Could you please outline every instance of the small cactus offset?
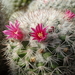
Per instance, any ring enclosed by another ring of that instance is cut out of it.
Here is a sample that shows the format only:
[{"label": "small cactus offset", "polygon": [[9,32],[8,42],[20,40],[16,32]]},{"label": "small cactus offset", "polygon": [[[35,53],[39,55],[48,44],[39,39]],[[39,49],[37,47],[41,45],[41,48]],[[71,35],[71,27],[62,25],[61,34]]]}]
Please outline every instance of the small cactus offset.
[{"label": "small cactus offset", "polygon": [[26,6],[33,0],[2,0],[0,1],[3,6],[3,10],[8,14],[10,14],[15,11],[18,10],[23,7],[26,8]]},{"label": "small cactus offset", "polygon": [[34,10],[39,9],[44,9],[53,8],[63,10],[67,9],[74,10],[75,10],[75,0],[34,0],[34,2],[33,0],[29,6],[29,11],[32,10],[30,11]]},{"label": "small cactus offset", "polygon": [[48,9],[50,10],[39,10],[32,12],[28,12],[24,13],[23,11],[19,11],[13,14],[10,18],[10,20],[9,25],[7,25],[5,26],[9,29],[2,32],[7,35],[7,39],[4,43],[8,46],[5,49],[5,55],[8,55],[7,59],[9,59],[10,63],[9,63],[12,73],[12,75],[68,75],[72,75],[74,69],[75,72],[75,68],[73,68],[75,61],[75,21],[74,23],[75,14],[69,10],[68,10],[65,12],[57,11],[53,9]]}]

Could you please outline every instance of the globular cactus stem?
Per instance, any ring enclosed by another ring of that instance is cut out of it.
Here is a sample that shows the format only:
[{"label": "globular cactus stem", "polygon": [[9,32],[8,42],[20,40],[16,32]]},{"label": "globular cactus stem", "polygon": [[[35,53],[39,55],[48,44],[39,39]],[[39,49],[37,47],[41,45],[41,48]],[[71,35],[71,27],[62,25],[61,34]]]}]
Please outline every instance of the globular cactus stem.
[{"label": "globular cactus stem", "polygon": [[[8,54],[8,58],[6,59],[10,59],[11,63],[10,62],[11,69],[13,73],[13,75],[50,75],[68,74],[72,75],[71,74],[69,70],[73,69],[69,67],[75,66],[74,65],[74,63],[72,62],[72,58],[74,62],[75,61],[74,57],[75,53],[75,26],[74,17],[70,17],[75,13],[67,13],[59,11],[57,11],[53,9],[48,9],[50,10],[39,10],[32,12],[28,12],[24,13],[23,11],[19,11],[15,13],[10,17],[10,21],[12,21],[13,23],[10,23],[8,24],[11,26],[6,26],[9,30],[4,30],[3,33],[9,36],[6,36],[10,38],[9,41],[6,42],[7,48],[6,53]],[[19,39],[20,35],[21,34],[23,35],[21,35],[23,38]],[[13,21],[18,20],[14,23],[16,24],[12,24],[15,22]],[[14,70],[16,71],[15,74],[14,74]],[[75,70],[74,67],[73,70]],[[16,25],[16,29],[15,27]],[[20,32],[20,34],[18,33]],[[26,38],[27,36],[27,40]],[[25,39],[23,39],[24,37]],[[65,16],[66,15],[68,16]],[[10,34],[9,32],[10,31]]]},{"label": "globular cactus stem", "polygon": [[4,11],[9,15],[10,13],[10,16],[13,12],[22,8],[26,9],[27,5],[29,5],[32,0],[2,0],[0,1],[1,3],[3,8],[1,9]]},{"label": "globular cactus stem", "polygon": [[75,1],[73,0],[64,0],[66,1],[62,0],[36,0],[32,1],[30,5],[27,7],[29,7],[28,11],[31,11],[39,9],[46,9],[53,8],[62,10],[69,9],[75,11]]}]

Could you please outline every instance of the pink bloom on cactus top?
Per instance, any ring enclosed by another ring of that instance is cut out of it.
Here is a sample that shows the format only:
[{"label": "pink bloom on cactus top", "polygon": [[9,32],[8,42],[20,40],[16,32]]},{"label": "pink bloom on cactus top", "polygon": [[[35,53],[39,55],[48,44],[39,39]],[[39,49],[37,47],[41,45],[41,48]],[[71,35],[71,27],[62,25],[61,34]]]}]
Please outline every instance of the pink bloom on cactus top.
[{"label": "pink bloom on cactus top", "polygon": [[39,42],[44,41],[47,37],[48,32],[47,34],[46,31],[47,27],[43,28],[43,25],[42,24],[38,24],[34,30],[34,28],[30,28],[34,31],[31,33],[31,35],[33,38],[34,36],[33,40],[37,40]]},{"label": "pink bloom on cactus top", "polygon": [[69,20],[75,18],[75,14],[69,10],[68,9],[65,13],[65,18],[67,18]]},{"label": "pink bloom on cactus top", "polygon": [[5,26],[9,29],[8,30],[4,30],[3,33],[7,35],[7,39],[12,38],[20,40],[24,39],[23,38],[23,34],[19,27],[20,24],[19,24],[17,20],[16,20],[14,24],[11,22],[8,23],[10,24]]}]

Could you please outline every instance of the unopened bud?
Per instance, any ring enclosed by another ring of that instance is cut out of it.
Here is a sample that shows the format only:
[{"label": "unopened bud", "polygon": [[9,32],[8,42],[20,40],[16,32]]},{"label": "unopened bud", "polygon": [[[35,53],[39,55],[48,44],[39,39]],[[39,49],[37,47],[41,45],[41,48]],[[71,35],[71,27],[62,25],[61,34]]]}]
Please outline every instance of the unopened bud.
[{"label": "unopened bud", "polygon": [[42,49],[38,50],[39,53],[43,53],[44,51],[44,49]]},{"label": "unopened bud", "polygon": [[30,62],[35,62],[36,60],[36,58],[35,57],[31,57],[30,60]]},{"label": "unopened bud", "polygon": [[51,26],[48,32],[54,32],[54,26]]},{"label": "unopened bud", "polygon": [[66,48],[63,48],[65,49],[62,51],[66,52],[70,49]]}]

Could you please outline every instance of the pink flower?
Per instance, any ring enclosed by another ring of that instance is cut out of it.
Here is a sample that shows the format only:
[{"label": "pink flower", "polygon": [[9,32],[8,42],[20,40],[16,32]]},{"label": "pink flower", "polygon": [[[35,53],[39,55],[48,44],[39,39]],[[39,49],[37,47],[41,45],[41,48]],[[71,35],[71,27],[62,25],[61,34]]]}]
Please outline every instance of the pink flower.
[{"label": "pink flower", "polygon": [[39,42],[44,41],[47,37],[48,32],[47,34],[46,32],[46,28],[48,27],[43,28],[43,25],[42,24],[38,24],[36,27],[36,29],[32,28],[31,29],[35,32],[31,33],[31,36],[34,37],[33,40],[37,40]]},{"label": "pink flower", "polygon": [[68,9],[65,13],[65,17],[63,17],[68,19],[66,20],[70,20],[74,18],[75,18],[75,14],[69,10]]},{"label": "pink flower", "polygon": [[16,20],[14,24],[11,22],[8,23],[10,24],[5,26],[9,29],[8,30],[4,30],[3,33],[7,35],[7,39],[12,38],[20,40],[24,39],[23,38],[23,34],[19,27],[20,24],[19,24],[17,20]]}]

